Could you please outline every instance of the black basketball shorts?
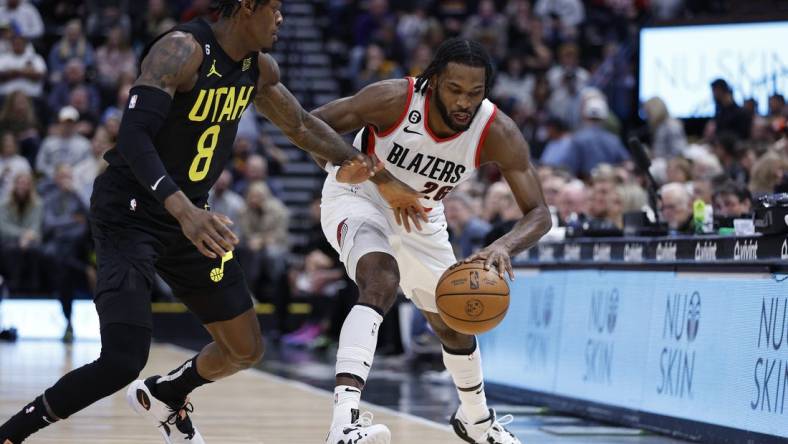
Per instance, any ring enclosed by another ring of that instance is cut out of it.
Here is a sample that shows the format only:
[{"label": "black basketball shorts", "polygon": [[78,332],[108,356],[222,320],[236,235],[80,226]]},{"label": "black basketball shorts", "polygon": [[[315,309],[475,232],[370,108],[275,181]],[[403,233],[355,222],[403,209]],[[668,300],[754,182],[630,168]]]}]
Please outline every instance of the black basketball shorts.
[{"label": "black basketball shorts", "polygon": [[171,287],[175,296],[180,300],[205,324],[233,319],[253,307],[252,299],[241,268],[233,254],[229,253],[223,258],[211,259],[204,256],[183,234],[177,222],[169,216],[158,202],[139,186],[131,187],[105,172],[96,179],[91,204],[91,227],[95,245],[98,268],[95,301],[101,326],[120,323],[152,328],[151,296],[156,272]]}]

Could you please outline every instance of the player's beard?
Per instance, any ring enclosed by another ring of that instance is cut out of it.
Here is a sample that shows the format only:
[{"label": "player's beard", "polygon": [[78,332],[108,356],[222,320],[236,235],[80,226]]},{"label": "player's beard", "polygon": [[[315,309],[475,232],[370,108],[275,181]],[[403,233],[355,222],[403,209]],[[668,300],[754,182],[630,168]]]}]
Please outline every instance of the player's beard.
[{"label": "player's beard", "polygon": [[455,123],[450,114],[444,102],[443,102],[437,89],[435,89],[433,94],[437,108],[442,119],[452,130],[459,132],[463,132],[468,130],[472,124],[481,106],[481,102],[471,113],[467,110],[459,110],[456,112],[469,112],[471,116],[467,124],[463,125]]}]

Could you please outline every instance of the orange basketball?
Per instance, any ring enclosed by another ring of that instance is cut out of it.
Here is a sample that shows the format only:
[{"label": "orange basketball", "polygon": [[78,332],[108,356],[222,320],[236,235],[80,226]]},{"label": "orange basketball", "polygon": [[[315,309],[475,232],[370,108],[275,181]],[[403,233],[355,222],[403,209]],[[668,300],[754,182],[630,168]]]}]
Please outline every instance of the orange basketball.
[{"label": "orange basketball", "polygon": [[457,332],[472,335],[479,334],[490,330],[499,324],[503,319],[508,309],[510,289],[505,279],[501,279],[494,269],[486,270],[481,262],[473,262],[449,268],[441,277],[436,288],[436,303],[441,317],[447,325]]}]

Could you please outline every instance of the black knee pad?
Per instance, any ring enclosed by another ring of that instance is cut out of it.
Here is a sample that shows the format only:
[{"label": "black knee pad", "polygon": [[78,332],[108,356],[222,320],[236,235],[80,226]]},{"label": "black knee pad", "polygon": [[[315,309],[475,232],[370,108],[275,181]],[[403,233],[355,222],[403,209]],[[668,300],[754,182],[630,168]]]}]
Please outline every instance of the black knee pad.
[{"label": "black knee pad", "polygon": [[146,328],[125,324],[109,324],[102,329],[102,351],[97,362],[109,377],[125,385],[136,379],[147,363],[151,341],[151,331]]}]

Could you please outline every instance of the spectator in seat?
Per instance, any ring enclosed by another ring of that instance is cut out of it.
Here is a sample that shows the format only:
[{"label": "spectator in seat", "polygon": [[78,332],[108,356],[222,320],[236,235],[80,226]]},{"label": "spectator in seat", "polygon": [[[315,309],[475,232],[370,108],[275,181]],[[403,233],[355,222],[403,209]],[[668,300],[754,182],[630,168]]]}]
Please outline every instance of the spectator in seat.
[{"label": "spectator in seat", "polygon": [[786,107],[786,102],[785,97],[781,94],[775,94],[770,96],[768,100],[768,117],[771,119],[783,117],[781,118],[785,118],[788,114],[788,110]]},{"label": "spectator in seat", "polygon": [[557,207],[559,218],[559,224],[564,226],[577,220],[587,217],[589,210],[589,204],[590,196],[589,191],[585,183],[576,179],[567,183],[561,190],[557,199]]},{"label": "spectator in seat", "polygon": [[545,200],[545,202],[552,211],[556,211],[558,198],[561,191],[568,181],[567,177],[561,174],[553,174],[548,177],[541,183]]},{"label": "spectator in seat", "polygon": [[712,94],[715,105],[715,113],[714,122],[716,134],[720,135],[727,132],[732,133],[740,140],[745,140],[749,138],[751,129],[751,116],[735,102],[733,95],[733,91],[727,82],[723,79],[717,79],[711,83]]},{"label": "spectator in seat", "polygon": [[47,36],[61,35],[68,22],[74,19],[80,19],[86,16],[85,10],[90,7],[85,0],[36,0],[35,2],[38,6],[44,20],[46,32]]},{"label": "spectator in seat", "polygon": [[687,145],[686,137],[682,123],[670,115],[666,105],[662,99],[657,96],[648,100],[643,106],[647,119],[648,127],[652,142],[651,145],[651,156],[657,158],[671,158],[681,153]]},{"label": "spectator in seat", "polygon": [[696,200],[702,200],[705,204],[709,205],[713,205],[713,192],[714,186],[711,179],[707,178],[701,178],[692,180],[692,198],[693,202]]},{"label": "spectator in seat", "polygon": [[713,145],[713,149],[714,153],[720,161],[726,175],[732,180],[745,185],[749,179],[749,172],[744,168],[743,163],[744,159],[748,154],[746,150],[733,133],[719,133]]},{"label": "spectator in seat", "polygon": [[690,182],[692,179],[692,163],[687,159],[683,157],[675,157],[668,160],[666,175],[667,173],[667,183],[673,182],[684,183]]},{"label": "spectator in seat", "polygon": [[[429,30],[431,27],[440,26],[436,19],[428,14],[427,7],[419,2],[412,7],[410,11],[401,15],[397,24],[397,33],[403,44],[405,49],[408,53],[413,54],[417,51],[419,46],[424,45],[430,50],[430,46],[425,44],[425,39]],[[431,59],[431,49],[427,65]]]},{"label": "spectator in seat", "polygon": [[678,183],[668,183],[660,189],[661,201],[660,209],[661,215],[661,220],[668,224],[669,233],[674,234],[689,234],[693,232],[692,221],[693,211],[692,207],[691,194],[688,189],[686,184]]},{"label": "spectator in seat", "polygon": [[164,29],[168,29],[175,25],[167,0],[149,0],[148,2],[146,14],[143,20],[141,36],[143,41],[151,41],[161,34]]},{"label": "spectator in seat", "polygon": [[5,131],[11,132],[14,136],[19,144],[20,152],[28,161],[32,166],[35,162],[36,156],[41,142],[40,138],[39,125],[32,101],[24,92],[16,90],[10,94],[3,103],[0,109],[0,132]]},{"label": "spectator in seat", "polygon": [[533,108],[532,93],[534,80],[532,76],[527,75],[522,59],[519,55],[510,55],[505,62],[505,71],[499,73],[496,78],[492,94],[498,104],[506,109],[513,110],[521,109],[528,113],[532,112]]},{"label": "spectator in seat", "polygon": [[494,1],[490,0],[481,0],[479,4],[477,13],[469,17],[464,24],[463,37],[480,42],[495,59],[501,60],[506,56],[508,47],[507,34],[508,21],[506,17],[498,12]]},{"label": "spectator in seat", "polygon": [[534,7],[534,12],[544,20],[546,20],[555,15],[560,20],[560,24],[564,27],[576,27],[584,21],[585,17],[585,9],[583,3],[579,0],[536,0]]},{"label": "spectator in seat", "polygon": [[543,27],[541,21],[532,14],[531,3],[527,0],[514,0],[507,3],[507,15],[509,16],[508,35],[509,48],[511,52],[522,54],[525,68],[530,71],[545,71],[549,68],[552,61],[552,52],[545,43],[543,37]]},{"label": "spectator in seat", "polygon": [[449,230],[450,240],[455,252],[455,256],[459,258],[464,258],[469,256],[474,252],[483,246],[485,237],[490,230],[490,225],[475,215],[472,210],[473,206],[471,198],[466,194],[459,191],[450,194],[444,200],[445,215]]},{"label": "spectator in seat", "polygon": [[70,103],[72,91],[80,87],[86,88],[88,93],[89,108],[94,115],[99,115],[100,103],[100,97],[97,89],[86,80],[85,66],[79,59],[71,59],[66,65],[64,72],[63,79],[58,83],[54,85],[48,97],[48,104],[51,110],[59,110]]},{"label": "spectator in seat", "polygon": [[501,216],[504,199],[507,193],[511,192],[505,181],[498,181],[493,183],[488,187],[484,196],[481,214],[482,219],[492,225],[493,225],[501,221]]},{"label": "spectator in seat", "polygon": [[33,46],[25,36],[16,32],[11,39],[11,51],[0,56],[0,96],[6,97],[15,91],[21,91],[29,97],[38,99],[42,96],[47,69],[45,61],[35,50]]},{"label": "spectator in seat", "polygon": [[[245,211],[246,205],[243,197],[231,190],[232,180],[232,173],[228,170],[224,170],[214,185],[209,197],[208,202],[212,210],[229,218],[233,221],[239,221],[242,213]],[[235,224],[229,227],[238,237],[241,233],[239,224]]]},{"label": "spectator in seat", "polygon": [[4,132],[0,134],[0,201],[6,198],[13,185],[14,178],[21,174],[31,174],[31,169],[30,163],[18,153],[18,144],[12,132]]},{"label": "spectator in seat", "polygon": [[41,173],[45,178],[53,179],[55,175],[55,169],[58,164],[75,165],[90,156],[91,148],[90,141],[76,132],[76,124],[79,119],[79,112],[72,107],[68,106],[61,109],[58,115],[59,124],[52,134],[44,139],[37,157],[35,167],[37,172]]},{"label": "spectator in seat", "polygon": [[7,19],[0,18],[0,54],[4,54],[11,51],[11,39],[15,32],[15,28],[14,24]]},{"label": "spectator in seat", "polygon": [[91,11],[87,19],[86,24],[87,35],[94,41],[101,39],[109,34],[111,29],[115,27],[120,27],[127,33],[131,33],[131,21],[128,15],[124,11],[125,5],[123,0],[101,0]]},{"label": "spectator in seat", "polygon": [[288,211],[282,202],[275,198],[268,187],[264,182],[254,182],[249,186],[246,196],[246,208],[239,216],[240,234],[239,260],[242,265],[251,289],[258,299],[264,300],[278,297],[285,274],[286,263],[285,254],[288,250],[288,228],[289,216]]},{"label": "spectator in seat", "polygon": [[572,139],[568,127],[564,121],[556,117],[551,117],[546,121],[547,137],[547,141],[540,159],[540,163],[548,165],[555,165],[568,155]]},{"label": "spectator in seat", "polygon": [[371,43],[366,48],[363,68],[357,75],[355,81],[355,88],[359,90],[370,84],[386,79],[403,77],[403,73],[401,68],[395,61],[387,59],[384,50],[376,43]]},{"label": "spectator in seat", "polygon": [[27,171],[14,176],[12,187],[8,195],[0,200],[0,250],[2,254],[0,260],[11,288],[18,291],[38,289],[30,288],[40,282],[39,267],[40,262],[37,247],[42,240],[41,226],[43,214],[43,205],[36,192],[31,174]]},{"label": "spectator in seat", "polygon": [[90,207],[90,196],[91,196],[95,179],[108,165],[103,156],[113,145],[109,132],[103,125],[97,128],[91,142],[91,155],[74,165],[73,169],[74,187],[76,192],[82,200],[86,207]]},{"label": "spectator in seat", "polygon": [[551,161],[548,165],[564,168],[577,177],[588,177],[593,169],[599,164],[606,163],[614,165],[622,163],[629,159],[629,155],[618,137],[605,130],[602,125],[607,120],[609,111],[606,102],[601,97],[592,96],[583,103],[582,112],[584,123],[582,128],[573,135],[571,144],[565,155]]},{"label": "spectator in seat", "polygon": [[63,338],[65,342],[73,341],[73,329],[71,323],[72,304],[78,283],[85,278],[88,267],[84,259],[85,244],[87,240],[87,224],[88,210],[74,188],[73,171],[70,165],[61,163],[56,166],[54,179],[55,187],[44,196],[44,211],[42,225],[42,249],[48,269],[52,270],[52,284],[59,298],[67,325]]},{"label": "spectator in seat", "polygon": [[72,19],[65,26],[62,38],[54,45],[50,51],[48,59],[48,67],[50,71],[50,82],[54,84],[61,81],[66,65],[70,60],[77,59],[81,61],[85,67],[92,67],[95,63],[95,53],[93,47],[84,34],[81,20],[77,19]]},{"label": "spectator in seat", "polygon": [[566,43],[559,48],[558,53],[558,64],[552,67],[547,73],[547,78],[553,91],[557,91],[565,87],[565,80],[568,75],[572,75],[575,80],[575,88],[580,91],[587,85],[590,78],[590,74],[587,70],[580,66],[580,48],[574,43]]},{"label": "spectator in seat", "polygon": [[125,77],[136,78],[137,68],[137,58],[128,41],[128,36],[123,28],[119,26],[115,26],[109,30],[105,44],[98,48],[96,56],[97,78],[101,90],[104,91],[104,97],[114,97],[118,89],[121,80]]},{"label": "spectator in seat", "polygon": [[90,91],[84,86],[78,86],[70,92],[68,105],[79,111],[79,119],[76,126],[76,131],[87,138],[91,137],[99,123],[100,117],[95,109],[91,108],[90,97]]},{"label": "spectator in seat", "polygon": [[754,199],[775,192],[775,188],[784,180],[784,177],[788,171],[788,162],[776,152],[770,151],[765,154],[755,162],[752,171],[749,187]]},{"label": "spectator in seat", "polygon": [[359,16],[354,25],[354,43],[358,46],[366,46],[376,37],[379,30],[383,27],[385,23],[389,21],[393,22],[394,18],[389,11],[389,4],[388,0],[370,0],[367,4],[368,6],[367,11]]},{"label": "spectator in seat", "polygon": [[501,204],[501,220],[490,228],[484,238],[483,246],[487,246],[511,231],[515,224],[521,220],[523,215],[521,210],[512,192],[510,188],[502,197]]},{"label": "spectator in seat", "polygon": [[740,217],[751,214],[752,209],[752,199],[751,194],[748,189],[744,186],[735,182],[729,181],[723,184],[716,189],[713,196],[714,214],[724,217]]},{"label": "spectator in seat", "polygon": [[43,36],[45,30],[42,18],[36,6],[25,0],[6,0],[4,6],[0,6],[0,20],[6,20],[13,23],[18,27],[19,33],[27,39],[34,40]]},{"label": "spectator in seat", "polygon": [[[282,195],[283,191],[277,181],[269,177],[268,170],[268,162],[261,154],[249,154],[246,158],[242,170],[242,177],[236,180],[233,190],[240,195],[246,195],[249,187],[254,183],[259,182],[264,182],[273,195],[278,198]],[[239,145],[241,141],[237,140],[235,145]],[[250,141],[245,141],[244,144],[250,144]]]},{"label": "spectator in seat", "polygon": [[429,45],[422,43],[417,46],[413,51],[413,55],[410,60],[410,64],[407,68],[407,75],[414,77],[416,77],[426,70],[433,57],[432,49]]}]

